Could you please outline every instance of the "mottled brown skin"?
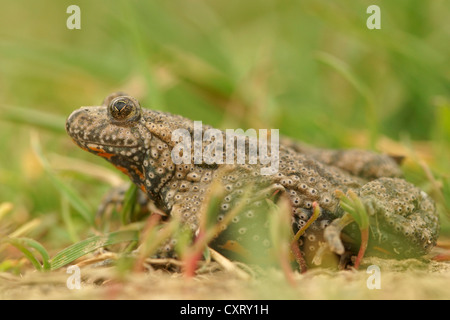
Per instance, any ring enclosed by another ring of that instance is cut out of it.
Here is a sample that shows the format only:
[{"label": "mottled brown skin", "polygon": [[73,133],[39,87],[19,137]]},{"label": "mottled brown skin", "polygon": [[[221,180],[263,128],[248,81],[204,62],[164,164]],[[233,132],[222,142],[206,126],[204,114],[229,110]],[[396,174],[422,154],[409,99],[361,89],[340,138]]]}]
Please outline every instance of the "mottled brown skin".
[{"label": "mottled brown skin", "polygon": [[[401,172],[394,160],[387,156],[359,150],[340,151],[336,150],[323,150],[282,139],[279,149],[280,161],[278,174],[264,176],[260,174],[261,164],[226,165],[188,164],[175,165],[171,159],[171,150],[177,144],[171,140],[174,129],[185,128],[193,135],[193,121],[180,116],[141,108],[134,98],[114,94],[107,98],[101,107],[83,107],[70,115],[66,124],[67,132],[79,147],[106,159],[123,172],[162,210],[172,216],[180,216],[184,224],[196,232],[199,227],[199,212],[214,181],[220,181],[225,193],[216,220],[221,220],[239,201],[247,188],[252,190],[250,199],[246,199],[248,205],[210,245],[225,254],[246,255],[254,242],[264,249],[271,246],[267,225],[267,199],[277,199],[282,195],[288,196],[292,209],[292,227],[294,232],[301,228],[311,216],[313,202],[317,202],[321,209],[321,216],[308,229],[299,242],[304,256],[312,255],[323,243],[323,231],[330,222],[344,215],[334,190],[348,191],[352,190],[359,196],[368,210],[371,225],[368,254],[403,258],[424,255],[437,243],[439,223],[434,203],[428,195],[411,184],[400,178]],[[343,238],[346,249],[354,252],[359,233],[355,223],[343,230],[348,235]],[[168,242],[161,252],[172,252],[174,242]],[[203,131],[211,127],[203,126]]]}]

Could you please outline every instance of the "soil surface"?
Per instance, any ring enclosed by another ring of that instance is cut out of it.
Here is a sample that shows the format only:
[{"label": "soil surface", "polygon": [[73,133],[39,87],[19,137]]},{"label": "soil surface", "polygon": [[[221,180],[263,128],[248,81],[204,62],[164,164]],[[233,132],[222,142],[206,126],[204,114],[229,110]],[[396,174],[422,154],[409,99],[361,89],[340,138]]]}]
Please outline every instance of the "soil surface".
[{"label": "soil surface", "polygon": [[[289,284],[280,270],[262,270],[239,268],[240,272],[225,270],[214,262],[203,268],[200,274],[190,279],[185,278],[182,273],[163,268],[118,275],[116,266],[100,266],[88,265],[80,268],[81,280],[80,289],[68,289],[67,281],[71,274],[67,273],[65,268],[55,271],[43,273],[34,271],[18,276],[0,272],[0,299],[162,299],[166,300],[185,299],[193,300],[214,299],[281,299],[285,300],[298,299],[450,299],[450,261],[440,262],[428,259],[412,259],[400,261],[371,258],[365,258],[359,270],[338,271],[318,268],[308,270],[305,274],[294,273],[295,286]],[[379,277],[372,271],[373,265],[379,266]]]}]

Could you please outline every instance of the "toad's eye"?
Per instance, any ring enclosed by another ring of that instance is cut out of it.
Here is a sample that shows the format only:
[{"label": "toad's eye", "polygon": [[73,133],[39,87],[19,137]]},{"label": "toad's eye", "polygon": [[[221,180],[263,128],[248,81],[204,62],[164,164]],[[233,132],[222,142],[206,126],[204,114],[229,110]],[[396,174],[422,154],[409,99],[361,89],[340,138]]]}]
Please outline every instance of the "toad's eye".
[{"label": "toad's eye", "polygon": [[137,100],[131,97],[127,96],[120,96],[113,99],[108,106],[108,110],[110,115],[114,120],[119,121],[123,121],[128,120],[126,121],[136,120],[140,117],[141,111],[140,106]]}]

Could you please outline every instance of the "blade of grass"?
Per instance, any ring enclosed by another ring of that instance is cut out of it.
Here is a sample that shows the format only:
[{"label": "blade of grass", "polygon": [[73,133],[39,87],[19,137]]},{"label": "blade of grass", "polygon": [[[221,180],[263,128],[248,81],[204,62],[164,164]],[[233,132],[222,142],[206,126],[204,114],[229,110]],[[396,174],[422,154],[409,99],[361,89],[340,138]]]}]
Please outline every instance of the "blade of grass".
[{"label": "blade of grass", "polygon": [[79,242],[68,247],[64,249],[58,253],[52,258],[50,262],[51,266],[51,270],[55,270],[83,256],[100,248],[111,245],[123,242],[133,241],[137,241],[139,238],[139,231],[135,230],[127,230],[123,231],[119,231],[110,233],[106,235],[100,236],[94,236]]},{"label": "blade of grass", "polygon": [[120,213],[121,220],[123,225],[125,225],[131,222],[131,217],[134,210],[137,199],[137,194],[138,190],[137,186],[133,183],[132,183],[129,188],[126,192],[125,195],[122,209]]},{"label": "blade of grass", "polygon": [[369,222],[368,215],[364,206],[360,198],[351,190],[348,191],[349,196],[353,202],[355,210],[358,214],[359,219],[359,223],[360,228],[365,229],[369,228]]},{"label": "blade of grass", "polygon": [[33,230],[42,223],[41,219],[37,218],[34,219],[22,225],[12,232],[9,235],[10,238],[18,238],[25,234],[26,234]]},{"label": "blade of grass", "polygon": [[241,279],[245,280],[249,280],[250,279],[250,275],[236,266],[234,263],[216,251],[209,247],[209,251],[211,255],[211,258],[221,265],[225,270],[236,275],[237,276]]},{"label": "blade of grass", "polygon": [[22,245],[21,244],[9,243],[12,245],[22,252],[25,257],[30,261],[37,271],[42,271],[42,267],[40,263],[34,255],[26,248]]},{"label": "blade of grass", "polygon": [[47,160],[44,156],[36,133],[32,133],[31,138],[31,145],[36,155],[42,166],[46,172],[50,180],[63,197],[64,196],[78,213],[82,216],[89,225],[94,226],[94,211],[89,206],[78,194],[74,189],[67,184],[62,181],[53,171],[50,165]]},{"label": "blade of grass", "polygon": [[[236,216],[246,207],[246,201],[250,196],[250,187],[246,188],[239,204],[229,211],[219,223],[215,223],[216,219],[215,218],[220,207],[221,199],[223,199],[224,190],[219,180],[217,180],[210,188],[207,201],[205,201],[201,208],[200,220],[198,233],[192,245],[184,250],[183,259],[185,268],[184,271],[184,275],[189,278],[194,276],[197,264],[209,242],[224,229],[232,220]],[[226,172],[228,169],[224,168],[222,172]]]},{"label": "blade of grass", "polygon": [[54,114],[42,111],[29,108],[14,106],[1,105],[1,110],[0,117],[5,120],[19,124],[30,125],[40,128],[49,130],[58,133],[65,133],[65,118]]},{"label": "blade of grass", "polygon": [[49,154],[48,157],[52,166],[56,172],[72,172],[80,174],[94,178],[95,180],[104,182],[114,187],[119,187],[125,183],[123,178],[118,174],[116,169],[108,168],[90,162],[85,160],[77,159],[57,154]]},{"label": "blade of grass", "polygon": [[161,218],[160,214],[152,214],[147,220],[146,225],[143,229],[141,233],[141,237],[140,241],[141,245],[139,248],[139,254],[135,264],[134,270],[139,271],[143,270],[144,262],[148,257],[153,255],[164,242],[175,234],[178,229],[180,229],[180,222],[178,217],[174,217],[167,223],[162,226],[160,222]]},{"label": "blade of grass", "polygon": [[373,95],[368,86],[364,84],[362,80],[356,76],[356,75],[344,61],[340,60],[334,56],[329,54],[325,52],[318,52],[315,57],[317,61],[321,62],[327,65],[335,70],[349,82],[356,90],[366,101],[366,115],[365,117],[367,125],[370,131],[370,147],[375,149],[375,145],[378,138],[378,118],[376,110],[376,104],[375,99]]},{"label": "blade of grass", "polygon": [[65,225],[70,238],[73,243],[79,242],[80,240],[76,233],[75,228],[72,217],[71,218],[69,203],[66,197],[61,197],[61,216],[63,221]]},{"label": "blade of grass", "polygon": [[286,280],[291,286],[295,287],[296,283],[294,278],[293,271],[290,264],[290,258],[289,251],[291,247],[292,232],[290,223],[292,208],[289,200],[286,196],[282,195],[278,200],[276,204],[270,200],[266,200],[269,206],[269,227],[270,237],[274,252],[275,252],[276,260],[282,271]]},{"label": "blade of grass", "polygon": [[[361,261],[364,255],[368,245],[369,235],[369,221],[368,214],[361,200],[356,193],[351,190],[348,191],[346,196],[341,190],[336,190],[336,194],[340,201],[341,206],[346,212],[352,216],[352,217],[357,223],[359,227],[361,235],[361,244],[354,264],[354,268],[358,269]],[[347,211],[346,208],[350,210]]]},{"label": "blade of grass", "polygon": [[[2,242],[11,244],[21,251],[30,261],[37,270],[40,271],[44,270],[45,271],[50,270],[49,255],[45,248],[39,243],[35,240],[28,238],[5,238]],[[38,260],[28,248],[29,247],[35,249],[41,255],[42,259],[42,266]]]},{"label": "blade of grass", "polygon": [[14,205],[12,203],[8,202],[5,202],[0,204],[0,222],[12,209],[13,211]]}]

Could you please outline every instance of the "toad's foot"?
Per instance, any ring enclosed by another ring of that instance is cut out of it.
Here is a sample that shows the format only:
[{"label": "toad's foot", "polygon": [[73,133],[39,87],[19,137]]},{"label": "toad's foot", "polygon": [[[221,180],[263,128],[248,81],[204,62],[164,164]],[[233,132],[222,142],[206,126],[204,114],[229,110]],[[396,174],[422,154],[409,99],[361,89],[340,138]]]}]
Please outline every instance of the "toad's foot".
[{"label": "toad's foot", "polygon": [[[402,179],[390,178],[380,178],[364,185],[359,191],[358,195],[364,205],[369,216],[370,239],[366,254],[371,255],[398,258],[418,257],[427,253],[436,245],[439,229],[439,220],[433,200],[424,192]],[[344,244],[347,248],[353,247],[356,243],[341,243],[339,235],[341,230],[352,239],[359,239],[358,230],[354,224],[344,229],[349,224],[348,214],[341,218],[337,219],[326,228],[324,235],[331,250],[339,254],[344,253]],[[353,252],[358,248],[352,248]]]}]

